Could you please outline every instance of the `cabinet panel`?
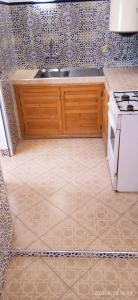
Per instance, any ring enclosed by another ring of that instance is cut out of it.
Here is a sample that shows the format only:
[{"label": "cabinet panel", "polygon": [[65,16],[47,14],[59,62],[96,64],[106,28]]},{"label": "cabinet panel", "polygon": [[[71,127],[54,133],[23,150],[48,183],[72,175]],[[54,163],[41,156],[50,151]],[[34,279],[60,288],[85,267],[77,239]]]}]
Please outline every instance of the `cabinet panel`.
[{"label": "cabinet panel", "polygon": [[61,92],[62,98],[62,110],[63,130],[63,134],[78,135],[86,135],[101,136],[102,109],[102,105],[101,98],[103,86],[99,85],[90,85],[92,86],[84,85],[86,86],[81,85],[77,86],[62,88]]},{"label": "cabinet panel", "polygon": [[90,85],[87,84],[83,85],[45,85],[40,86],[32,85],[20,85],[14,87],[15,91],[22,134],[23,137],[32,137],[65,136],[95,136],[99,137],[102,133],[101,129],[102,125],[102,100],[103,84],[94,84]]},{"label": "cabinet panel", "polygon": [[20,110],[20,120],[22,124],[21,129],[22,127],[22,135],[27,137],[32,136],[50,136],[61,135],[62,133],[61,107],[60,92],[59,87],[51,86],[45,86],[47,87],[41,86],[19,86],[15,88],[16,97],[18,104],[18,110]]}]

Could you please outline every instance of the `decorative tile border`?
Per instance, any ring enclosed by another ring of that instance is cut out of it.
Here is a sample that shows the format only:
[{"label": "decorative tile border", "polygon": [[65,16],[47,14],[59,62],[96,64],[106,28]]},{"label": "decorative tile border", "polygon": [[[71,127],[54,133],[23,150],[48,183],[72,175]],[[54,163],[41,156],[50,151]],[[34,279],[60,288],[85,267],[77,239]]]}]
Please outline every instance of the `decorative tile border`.
[{"label": "decorative tile border", "polygon": [[36,257],[88,257],[107,258],[114,258],[127,259],[131,259],[138,258],[138,252],[115,252],[109,251],[111,252],[105,251],[94,251],[90,250],[86,251],[79,250],[75,251],[70,250],[66,251],[62,250],[56,251],[39,251],[31,250],[33,251],[23,250],[11,250],[10,252],[10,256],[18,256],[23,257],[23,256],[27,257],[31,256]]},{"label": "decorative tile border", "polygon": [[1,169],[1,165],[0,167],[0,288],[2,288],[4,281],[4,273],[9,261],[12,238],[13,233],[12,220],[10,213],[9,208],[7,197],[7,193],[4,182]]},{"label": "decorative tile border", "polygon": [[7,149],[1,149],[0,152],[1,150],[1,155],[4,156],[10,156],[9,150]]},{"label": "decorative tile border", "polygon": [[[56,3],[60,3],[65,2],[63,3],[68,2],[66,3],[71,2],[69,3],[74,2],[84,2],[91,1],[89,0],[38,0],[40,1],[36,0],[34,0],[30,1],[32,0],[28,1],[30,0],[26,1],[26,2],[21,0],[17,2],[16,0],[12,0],[12,2],[8,1],[10,2],[0,1],[0,4],[11,5],[17,5],[21,4],[19,5],[35,4],[41,4]],[[107,1],[107,0],[90,0],[93,1],[93,2],[96,1]],[[108,0],[109,1],[111,0]]]}]

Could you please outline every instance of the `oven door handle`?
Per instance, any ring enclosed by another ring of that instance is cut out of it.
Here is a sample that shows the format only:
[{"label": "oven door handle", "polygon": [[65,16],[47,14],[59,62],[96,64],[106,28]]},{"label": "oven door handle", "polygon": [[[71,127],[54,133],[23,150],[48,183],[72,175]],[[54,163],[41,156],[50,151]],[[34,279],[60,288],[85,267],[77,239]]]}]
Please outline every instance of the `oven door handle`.
[{"label": "oven door handle", "polygon": [[113,128],[114,132],[116,131],[116,127],[115,122],[112,115],[110,111],[108,111],[108,121],[112,128]]},{"label": "oven door handle", "polygon": [[114,154],[115,159],[114,162],[114,176],[116,176],[118,172],[118,168],[119,154],[120,140],[120,130],[116,130],[115,139]]}]

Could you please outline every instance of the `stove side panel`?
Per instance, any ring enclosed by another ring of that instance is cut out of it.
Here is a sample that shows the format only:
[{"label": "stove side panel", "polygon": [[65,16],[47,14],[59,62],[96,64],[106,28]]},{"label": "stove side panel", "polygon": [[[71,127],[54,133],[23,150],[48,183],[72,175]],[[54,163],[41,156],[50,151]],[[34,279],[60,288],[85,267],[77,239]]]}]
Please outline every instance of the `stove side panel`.
[{"label": "stove side panel", "polygon": [[132,114],[128,115],[122,115],[121,130],[120,143],[119,154],[118,171],[117,190],[121,192],[138,192],[138,115],[136,114]]}]

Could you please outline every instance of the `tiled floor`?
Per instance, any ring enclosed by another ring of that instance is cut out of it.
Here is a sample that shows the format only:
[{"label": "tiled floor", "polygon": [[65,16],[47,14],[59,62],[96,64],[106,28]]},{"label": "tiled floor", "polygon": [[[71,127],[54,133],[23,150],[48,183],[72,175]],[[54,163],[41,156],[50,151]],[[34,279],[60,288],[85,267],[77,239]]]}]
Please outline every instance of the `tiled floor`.
[{"label": "tiled floor", "polygon": [[[85,250],[95,250],[134,251],[138,250],[138,193],[115,193],[112,189],[102,139],[55,139],[51,140],[31,140],[19,142],[17,153],[13,158],[2,158],[3,171],[9,194],[9,199],[13,220],[15,233],[13,243],[13,249],[58,250]],[[35,299],[39,300],[48,299],[75,300],[80,299],[84,300],[115,299],[119,300],[126,299],[137,299],[136,290],[137,276],[136,261],[107,260],[67,258],[52,259],[48,258],[39,259],[31,258],[13,258],[7,272],[3,299],[17,299],[26,300]],[[105,294],[101,295],[103,290]]]}]

